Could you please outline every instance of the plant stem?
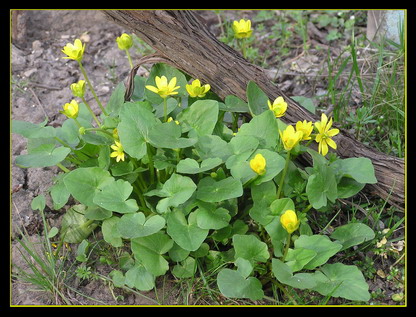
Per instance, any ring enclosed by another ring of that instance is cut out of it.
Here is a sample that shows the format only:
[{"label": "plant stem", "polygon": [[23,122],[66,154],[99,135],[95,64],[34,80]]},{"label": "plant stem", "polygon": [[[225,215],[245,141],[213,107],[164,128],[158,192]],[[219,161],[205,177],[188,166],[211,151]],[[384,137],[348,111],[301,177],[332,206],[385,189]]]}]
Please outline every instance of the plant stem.
[{"label": "plant stem", "polygon": [[294,299],[287,291],[279,282],[275,280],[271,280],[284,294],[292,301],[294,305],[298,305],[296,301]]},{"label": "plant stem", "polygon": [[306,206],[304,210],[302,210],[302,213],[306,213],[308,211],[312,208],[312,206],[310,203],[307,207]]},{"label": "plant stem", "polygon": [[147,147],[148,163],[150,175],[150,180],[151,184],[154,183],[154,173],[155,175],[153,160],[153,155],[151,146],[148,142],[147,145]]},{"label": "plant stem", "polygon": [[113,138],[114,138],[112,133],[109,132],[101,128],[88,128],[84,130],[87,131],[97,131],[105,133]]},{"label": "plant stem", "polygon": [[281,195],[284,182],[284,180],[286,176],[287,171],[290,159],[290,151],[288,151],[287,154],[284,170],[283,170],[279,185],[278,191],[277,194],[277,198],[279,199]]},{"label": "plant stem", "polygon": [[79,128],[81,128],[82,127],[78,120],[75,118],[72,119],[76,122],[76,123]]},{"label": "plant stem", "polygon": [[108,115],[98,98],[95,92],[95,91],[92,86],[90,81],[82,64],[80,60],[79,62],[78,60],[79,66],[84,77],[87,82],[88,85],[97,103],[104,114],[105,115],[107,116]]},{"label": "plant stem", "polygon": [[85,104],[91,115],[96,122],[99,128],[100,126],[101,128],[101,125],[99,121],[93,112],[91,108],[87,102],[84,97],[81,97],[82,100],[84,104]]},{"label": "plant stem", "polygon": [[167,98],[164,98],[163,104],[164,118],[164,122],[167,122]]},{"label": "plant stem", "polygon": [[68,169],[60,163],[55,164],[63,171],[66,173],[70,172],[70,170]]},{"label": "plant stem", "polygon": [[128,49],[124,50],[126,51],[126,53],[130,66],[131,69],[133,69],[133,65],[130,54]]},{"label": "plant stem", "polygon": [[282,259],[282,261],[283,263],[285,259],[288,252],[289,247],[291,239],[291,235],[289,232],[288,234],[285,247]]}]

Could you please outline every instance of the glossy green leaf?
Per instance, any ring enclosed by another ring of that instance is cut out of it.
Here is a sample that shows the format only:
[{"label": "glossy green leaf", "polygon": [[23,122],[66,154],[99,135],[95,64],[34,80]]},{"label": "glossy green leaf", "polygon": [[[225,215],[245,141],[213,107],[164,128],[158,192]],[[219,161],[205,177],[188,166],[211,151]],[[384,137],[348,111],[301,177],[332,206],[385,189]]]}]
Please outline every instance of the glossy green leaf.
[{"label": "glossy green leaf", "polygon": [[76,200],[83,204],[87,206],[94,206],[96,205],[93,200],[96,193],[100,192],[103,188],[109,184],[114,182],[114,178],[110,174],[109,172],[102,169],[98,167],[89,167],[85,168],[79,168],[72,171],[67,174],[63,180],[67,189]]},{"label": "glossy green leaf", "polygon": [[207,202],[220,202],[229,199],[239,197],[243,194],[243,190],[241,182],[231,177],[221,180],[217,182],[213,178],[209,177],[205,177],[199,182],[198,186],[197,195],[197,199]]},{"label": "glossy green leaf", "polygon": [[369,287],[361,271],[356,266],[339,263],[335,263],[333,264],[327,264],[321,267],[320,271],[315,272],[315,278],[317,285],[312,288],[314,290],[325,296],[330,294],[333,297],[341,297],[349,300],[360,301],[366,301],[370,300],[371,296],[369,292]]},{"label": "glossy green leaf", "polygon": [[120,234],[123,238],[129,239],[147,236],[155,233],[162,229],[165,225],[165,219],[158,215],[153,215],[146,219],[145,215],[141,212],[136,213],[123,215],[117,225],[118,230]]},{"label": "glossy green leaf", "polygon": [[248,106],[252,115],[258,115],[262,114],[265,110],[268,110],[268,102],[269,98],[267,96],[259,87],[255,82],[250,80],[248,83],[246,93],[248,102]]},{"label": "glossy green leaf", "polygon": [[181,204],[185,203],[193,194],[197,187],[191,178],[177,174],[172,174],[170,178],[164,183],[161,189],[152,190],[145,194],[147,196],[152,196],[165,197],[159,201],[156,207],[156,210],[161,213],[168,212],[170,207],[177,207]]},{"label": "glossy green leaf", "polygon": [[207,237],[209,230],[200,228],[197,224],[196,215],[194,212],[189,214],[188,218],[187,220],[181,210],[176,210],[170,213],[167,218],[167,232],[172,239],[182,248],[189,251],[193,251],[197,250]]},{"label": "glossy green leaf", "polygon": [[110,182],[101,188],[95,194],[93,201],[95,204],[102,208],[108,209],[108,210],[120,213],[132,213],[138,210],[138,206],[136,200],[132,199],[128,199],[131,195],[133,188],[129,182],[119,179],[116,181]]},{"label": "glossy green leaf", "polygon": [[63,161],[71,151],[69,148],[63,147],[57,147],[53,144],[44,144],[32,150],[30,154],[21,155],[15,158],[15,164],[24,168],[33,168],[53,166]]},{"label": "glossy green leaf", "polygon": [[183,278],[188,278],[193,277],[197,269],[197,267],[195,259],[191,257],[187,257],[185,260],[178,264],[174,266],[172,270],[172,274],[176,277],[180,279]]},{"label": "glossy green leaf", "polygon": [[282,283],[299,289],[310,289],[316,286],[316,282],[313,273],[298,273],[294,275],[292,270],[288,265],[277,259],[273,258],[272,261],[272,271],[277,280]]},{"label": "glossy green leaf", "polygon": [[155,279],[154,275],[147,271],[145,267],[143,265],[137,264],[131,268],[126,272],[125,277],[125,284],[130,287],[133,288],[133,287],[139,290],[140,291],[148,291],[154,288],[155,284]]},{"label": "glossy green leaf", "polygon": [[328,260],[331,257],[341,250],[342,246],[340,243],[332,242],[327,236],[323,235],[314,235],[310,236],[302,235],[294,241],[295,249],[301,248],[315,251],[317,254],[314,258],[305,265],[304,269],[313,269],[318,266],[325,264]]},{"label": "glossy green leaf", "polygon": [[196,160],[188,158],[187,158],[178,162],[177,167],[177,173],[190,174],[196,174],[204,172],[212,169],[216,167],[222,163],[222,160],[219,158],[210,158],[203,160],[200,165]]},{"label": "glossy green leaf", "polygon": [[148,134],[148,139],[150,144],[157,148],[168,148],[173,149],[190,147],[197,142],[197,138],[185,138],[181,137],[181,127],[174,122],[172,120],[171,122],[159,123],[150,128]]},{"label": "glossy green leaf", "polygon": [[336,240],[342,245],[341,251],[346,249],[352,246],[357,245],[370,240],[374,239],[375,235],[374,231],[368,226],[362,223],[350,223],[336,228],[332,234],[330,235],[331,239]]},{"label": "glossy green leaf", "polygon": [[104,240],[108,243],[115,247],[121,247],[123,246],[123,242],[120,234],[118,230],[118,223],[120,220],[120,218],[116,216],[111,216],[113,217],[104,220],[101,226],[101,228],[103,235]]},{"label": "glossy green leaf", "polygon": [[242,258],[247,260],[253,263],[258,262],[266,262],[270,255],[268,249],[267,244],[263,242],[253,235],[243,235],[235,234],[232,239],[233,240],[233,244],[235,251],[235,258]]},{"label": "glossy green leaf", "polygon": [[231,217],[228,210],[224,208],[215,208],[215,205],[213,209],[205,208],[200,208],[196,211],[197,215],[197,224],[199,228],[206,229],[215,229],[217,230],[228,226]]},{"label": "glossy green leaf", "polygon": [[172,247],[174,242],[169,236],[164,233],[160,231],[156,233],[149,236],[139,238],[135,238],[131,240],[131,248],[133,252],[135,257],[143,264],[147,271],[156,276],[164,275],[168,271],[169,265],[166,259],[162,255],[168,252]]},{"label": "glossy green leaf", "polygon": [[264,295],[261,282],[255,277],[251,277],[245,278],[240,271],[225,268],[220,271],[217,276],[217,284],[220,291],[224,296],[231,298],[248,298],[254,301],[262,299]]}]

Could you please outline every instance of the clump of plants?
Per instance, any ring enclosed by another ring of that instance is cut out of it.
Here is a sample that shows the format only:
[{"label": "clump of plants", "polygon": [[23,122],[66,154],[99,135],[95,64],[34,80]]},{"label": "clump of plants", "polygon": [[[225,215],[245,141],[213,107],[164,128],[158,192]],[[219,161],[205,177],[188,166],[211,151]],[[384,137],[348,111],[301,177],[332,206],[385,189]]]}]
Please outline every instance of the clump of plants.
[{"label": "clump of plants", "polygon": [[[247,102],[231,94],[222,100],[211,91],[210,86],[166,64],[154,64],[148,77],[134,76],[134,90],[130,99],[125,101],[125,86],[120,82],[105,107],[100,103],[82,65],[85,45],[78,39],[63,48],[66,58],[78,62],[85,79],[70,86],[75,98],[61,107],[61,113],[67,117],[61,127],[48,126],[46,120],[39,124],[13,120],[12,131],[28,138],[27,154],[17,157],[14,164],[26,168],[38,168],[57,165],[61,170],[49,192],[55,209],[63,208],[71,196],[77,203],[66,211],[58,233],[63,243],[78,244],[87,239],[94,230],[101,230],[105,242],[117,249],[122,249],[123,258],[109,275],[116,285],[147,291],[154,289],[156,278],[170,273],[178,279],[192,278],[199,270],[216,272],[216,285],[224,297],[261,300],[273,289],[279,289],[285,297],[288,288],[312,290],[323,295],[364,302],[370,299],[367,282],[357,266],[330,262],[335,255],[375,237],[373,230],[363,223],[351,223],[338,227],[330,234],[314,233],[308,222],[308,214],[313,208],[319,212],[331,208],[338,198],[348,198],[360,192],[367,183],[375,184],[374,168],[368,158],[340,159],[328,150],[337,147],[334,137],[340,132],[332,126],[332,119],[323,114],[318,122],[300,122],[288,126],[279,119],[285,115],[288,105],[280,95],[272,102],[253,80],[247,84]],[[88,89],[103,112],[97,118],[85,98]],[[313,158],[313,166],[304,168],[298,165],[296,158],[305,152]],[[249,122],[238,124],[240,116],[247,113],[253,116]],[[236,29],[249,34],[250,24],[236,25]],[[318,142],[318,152],[308,147],[312,142]]]}]

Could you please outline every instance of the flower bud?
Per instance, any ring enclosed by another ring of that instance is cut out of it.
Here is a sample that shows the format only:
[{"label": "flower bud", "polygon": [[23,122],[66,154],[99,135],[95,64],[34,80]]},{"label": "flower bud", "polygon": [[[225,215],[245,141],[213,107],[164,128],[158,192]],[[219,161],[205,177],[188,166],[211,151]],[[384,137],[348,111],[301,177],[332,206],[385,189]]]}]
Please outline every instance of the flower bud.
[{"label": "flower bud", "polygon": [[79,133],[80,135],[84,135],[86,132],[86,131],[85,127],[80,127],[79,129]]},{"label": "flower bud", "polygon": [[294,210],[287,210],[280,216],[280,220],[281,224],[286,231],[290,234],[297,230],[300,224],[300,221],[297,216]]},{"label": "flower bud", "polygon": [[76,100],[72,100],[70,103],[66,103],[63,107],[63,111],[59,111],[64,114],[69,118],[77,119],[79,111],[79,106]]},{"label": "flower bud", "polygon": [[133,44],[133,41],[131,36],[125,33],[124,33],[119,37],[117,37],[116,41],[120,50],[127,50],[131,48]]},{"label": "flower bud", "polygon": [[70,85],[70,88],[74,96],[78,97],[83,98],[85,93],[85,82],[84,80],[80,80],[76,83],[74,83]]},{"label": "flower bud", "polygon": [[251,169],[259,175],[261,175],[265,174],[266,170],[266,161],[262,154],[258,153],[260,154],[256,154],[256,156],[251,160],[250,161],[250,165]]}]

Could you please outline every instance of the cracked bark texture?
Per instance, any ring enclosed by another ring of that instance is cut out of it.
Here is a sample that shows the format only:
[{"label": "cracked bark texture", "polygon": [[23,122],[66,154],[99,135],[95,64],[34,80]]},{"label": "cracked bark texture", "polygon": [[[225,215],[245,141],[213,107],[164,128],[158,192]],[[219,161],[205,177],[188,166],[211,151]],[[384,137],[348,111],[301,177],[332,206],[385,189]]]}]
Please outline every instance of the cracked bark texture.
[{"label": "cracked bark texture", "polygon": [[[246,101],[246,84],[251,80],[255,81],[271,100],[282,95],[288,103],[288,109],[285,116],[281,118],[285,123],[292,124],[298,121],[306,120],[314,122],[321,119],[316,115],[312,114],[293,100],[269,80],[262,69],[250,63],[239,53],[215,38],[204,24],[204,20],[197,12],[188,10],[106,10],[102,11],[109,20],[131,31],[152,47],[165,62],[183,71],[191,76],[211,85],[211,89],[220,97],[224,98],[228,95],[234,95]],[[377,183],[366,185],[365,190],[374,195],[378,196],[403,210],[405,199],[405,163],[403,159],[384,154],[355,140],[347,131],[340,129],[340,133],[334,138],[338,146],[336,152],[341,158],[358,157],[365,157],[371,159],[374,166]],[[301,158],[310,164],[311,159],[308,153]],[[335,123],[335,127],[340,128]]]}]

